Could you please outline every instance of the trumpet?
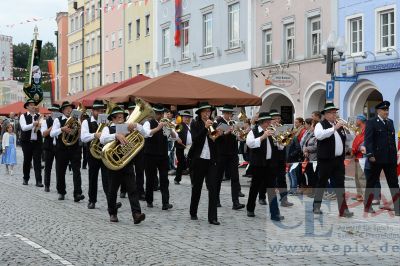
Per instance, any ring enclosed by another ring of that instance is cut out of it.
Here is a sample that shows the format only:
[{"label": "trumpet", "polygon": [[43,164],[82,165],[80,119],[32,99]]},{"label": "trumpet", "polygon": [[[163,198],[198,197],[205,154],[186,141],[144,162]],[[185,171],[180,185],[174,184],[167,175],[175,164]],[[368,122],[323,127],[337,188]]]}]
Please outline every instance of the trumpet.
[{"label": "trumpet", "polygon": [[42,113],[39,117],[38,122],[39,123],[35,126],[34,131],[36,134],[37,132],[40,128],[41,126],[42,121],[43,123],[44,115]]},{"label": "trumpet", "polygon": [[357,127],[354,123],[350,123],[350,122],[343,119],[339,117],[336,118],[336,123],[342,123],[343,125],[344,130],[348,132],[348,133],[352,132],[356,135],[361,133],[361,129]]},{"label": "trumpet", "polygon": [[282,125],[280,124],[278,124],[274,126],[272,125],[267,128],[267,130],[273,131],[273,135],[271,136],[274,142],[278,143],[280,145],[285,146],[289,145],[295,135],[296,131],[294,130],[287,130],[284,132],[277,132],[277,127],[281,127]]},{"label": "trumpet", "polygon": [[172,122],[170,119],[166,118],[163,118],[159,121],[162,122],[163,122],[167,124],[165,127],[166,129],[170,130],[174,129],[175,131],[175,132],[179,133],[182,129],[183,128],[182,123],[182,119],[179,115],[180,119],[179,120],[177,116],[176,123]]}]

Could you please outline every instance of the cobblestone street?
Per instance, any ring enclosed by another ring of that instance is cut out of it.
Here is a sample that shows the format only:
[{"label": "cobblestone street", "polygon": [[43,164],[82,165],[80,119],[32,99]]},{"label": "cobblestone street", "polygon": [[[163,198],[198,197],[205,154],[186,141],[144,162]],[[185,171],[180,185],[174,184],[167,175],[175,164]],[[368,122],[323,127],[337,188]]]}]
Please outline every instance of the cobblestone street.
[{"label": "cobblestone street", "polygon": [[[377,265],[398,265],[400,258],[400,218],[385,211],[374,217],[363,217],[361,204],[354,207],[355,216],[351,219],[338,218],[336,201],[332,201],[322,207],[325,212],[321,217],[313,216],[310,212],[312,199],[305,197],[289,197],[296,206],[289,208],[281,208],[281,212],[285,217],[283,224],[275,224],[270,221],[265,208],[257,205],[255,218],[247,218],[245,209],[238,211],[232,210],[229,182],[223,182],[221,193],[222,207],[217,210],[221,226],[210,225],[207,220],[207,192],[204,185],[197,221],[191,221],[189,215],[190,193],[190,180],[186,175],[180,185],[174,185],[170,175],[170,191],[173,210],[161,211],[161,194],[155,191],[154,209],[148,209],[142,201],[142,210],[146,215],[146,220],[138,226],[133,224],[128,199],[120,199],[123,205],[119,212],[120,223],[110,224],[105,197],[99,184],[98,202],[95,210],[87,210],[87,170],[82,170],[82,178],[83,188],[86,199],[79,203],[74,203],[72,195],[72,175],[67,174],[67,193],[65,201],[58,201],[55,186],[55,175],[52,176],[51,193],[45,193],[42,188],[34,187],[33,169],[28,187],[22,185],[22,151],[18,148],[18,165],[13,177],[6,175],[3,164],[0,171],[0,265],[213,265]],[[249,178],[241,178],[242,192],[247,196],[249,187]],[[348,190],[354,192],[354,180],[350,179],[345,181]],[[386,181],[382,183],[386,197],[389,198]],[[242,203],[246,203],[247,197],[240,199]],[[350,202],[353,206],[359,203]]]}]

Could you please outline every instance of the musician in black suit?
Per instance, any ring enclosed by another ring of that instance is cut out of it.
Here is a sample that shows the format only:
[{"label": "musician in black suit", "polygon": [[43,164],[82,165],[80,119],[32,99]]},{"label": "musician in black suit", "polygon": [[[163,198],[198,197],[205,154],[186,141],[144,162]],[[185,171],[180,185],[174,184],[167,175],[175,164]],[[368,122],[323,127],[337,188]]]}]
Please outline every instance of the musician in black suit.
[{"label": "musician in black suit", "polygon": [[275,190],[276,184],[276,164],[277,148],[274,144],[272,139],[273,131],[268,130],[272,119],[268,112],[260,112],[258,119],[258,125],[249,132],[246,139],[246,143],[251,150],[250,162],[253,168],[252,173],[252,180],[249,192],[249,196],[247,204],[247,217],[255,217],[254,211],[256,204],[256,199],[259,192],[266,187],[268,197],[271,220],[277,221],[281,221],[285,218],[280,215],[279,207]]},{"label": "musician in black suit", "polygon": [[[197,213],[203,182],[205,178],[208,190],[209,205],[208,203],[208,220],[210,224],[219,225],[217,214],[217,157],[216,144],[213,137],[209,134],[210,128],[213,124],[210,118],[212,107],[208,102],[200,102],[196,112],[197,116],[195,120],[192,121],[190,128],[191,128],[192,140],[193,142],[188,155],[191,161],[192,187],[190,210],[191,220],[198,220]],[[223,133],[218,130],[215,137],[219,136]]]},{"label": "musician in black suit", "polygon": [[34,168],[36,183],[36,187],[43,187],[42,181],[41,168],[42,139],[42,135],[40,131],[40,127],[39,114],[35,113],[37,103],[32,99],[28,99],[24,105],[24,108],[28,110],[28,112],[21,115],[20,119],[21,133],[21,145],[24,157],[23,164],[23,185],[27,185],[30,178],[30,171],[32,159]]},{"label": "musician in black suit", "polygon": [[371,206],[373,198],[373,190],[382,170],[384,171],[394,204],[395,215],[400,217],[400,196],[398,179],[396,170],[397,156],[395,138],[395,131],[393,121],[388,118],[390,104],[388,101],[384,101],[375,106],[378,116],[367,121],[365,133],[365,141],[366,153],[370,163],[370,176],[367,180],[364,202],[364,212],[375,213]]},{"label": "musician in black suit", "polygon": [[343,123],[336,121],[337,117],[336,113],[339,109],[332,103],[327,103],[321,113],[325,116],[325,119],[319,122],[315,127],[314,133],[317,140],[317,158],[319,170],[319,179],[317,184],[313,207],[313,214],[322,214],[321,205],[323,194],[327,186],[328,179],[333,178],[335,185],[335,189],[337,197],[339,216],[349,218],[353,216],[353,212],[349,212],[345,197],[344,179],[345,181],[345,168],[344,164],[345,154],[345,147],[346,135],[343,127]]},{"label": "musician in black suit", "polygon": [[[52,128],[54,120],[52,116],[50,116],[41,124],[41,132],[44,139],[43,145],[42,147],[44,151],[45,162],[44,177],[45,192],[50,192],[50,187],[51,173],[53,162],[55,158],[56,148],[56,140],[50,136],[50,132]],[[47,109],[53,114],[59,111],[60,106],[58,104],[54,104]]]},{"label": "musician in black suit", "polygon": [[231,194],[233,206],[232,209],[237,210],[241,209],[245,207],[245,205],[239,202],[239,193],[241,188],[240,186],[238,168],[239,163],[238,150],[238,141],[237,136],[233,133],[234,125],[232,119],[233,110],[233,106],[226,104],[221,109],[222,113],[222,117],[217,118],[216,123],[217,125],[224,124],[229,126],[229,130],[223,132],[222,136],[216,140],[218,161],[217,164],[217,206],[220,207],[220,194],[221,184],[223,179],[224,173],[231,181]]},{"label": "musician in black suit", "polygon": [[186,159],[184,153],[186,146],[190,146],[192,143],[192,141],[190,129],[190,124],[192,116],[190,112],[185,110],[185,111],[180,112],[180,116],[182,117],[182,129],[178,134],[179,139],[175,142],[175,147],[177,160],[178,160],[175,179],[174,180],[175,184],[180,184],[182,176],[182,172],[187,169],[187,164]]}]

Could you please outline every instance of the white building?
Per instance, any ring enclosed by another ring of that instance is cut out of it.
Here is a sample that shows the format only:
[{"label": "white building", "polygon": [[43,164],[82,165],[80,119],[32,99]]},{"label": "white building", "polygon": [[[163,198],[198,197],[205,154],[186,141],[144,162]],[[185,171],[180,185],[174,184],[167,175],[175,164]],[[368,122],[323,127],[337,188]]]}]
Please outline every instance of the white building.
[{"label": "white building", "polygon": [[12,70],[13,66],[13,50],[12,37],[3,35],[0,35],[0,81],[9,80],[13,79],[13,74]]}]

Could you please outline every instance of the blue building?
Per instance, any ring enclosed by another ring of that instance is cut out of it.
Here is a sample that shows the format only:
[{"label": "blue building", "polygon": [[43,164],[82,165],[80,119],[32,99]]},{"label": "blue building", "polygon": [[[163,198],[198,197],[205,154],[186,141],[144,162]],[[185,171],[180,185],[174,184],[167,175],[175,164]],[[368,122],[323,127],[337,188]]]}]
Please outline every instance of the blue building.
[{"label": "blue building", "polygon": [[346,60],[340,64],[339,72],[336,76],[358,76],[357,82],[340,82],[340,113],[343,118],[353,117],[361,113],[365,114],[368,118],[375,117],[374,105],[383,99],[391,101],[390,116],[394,121],[395,127],[399,129],[400,115],[400,58],[399,51],[400,47],[399,30],[398,24],[400,0],[371,0],[367,1],[353,0],[339,0],[338,21],[338,35],[345,37],[347,45]]}]

